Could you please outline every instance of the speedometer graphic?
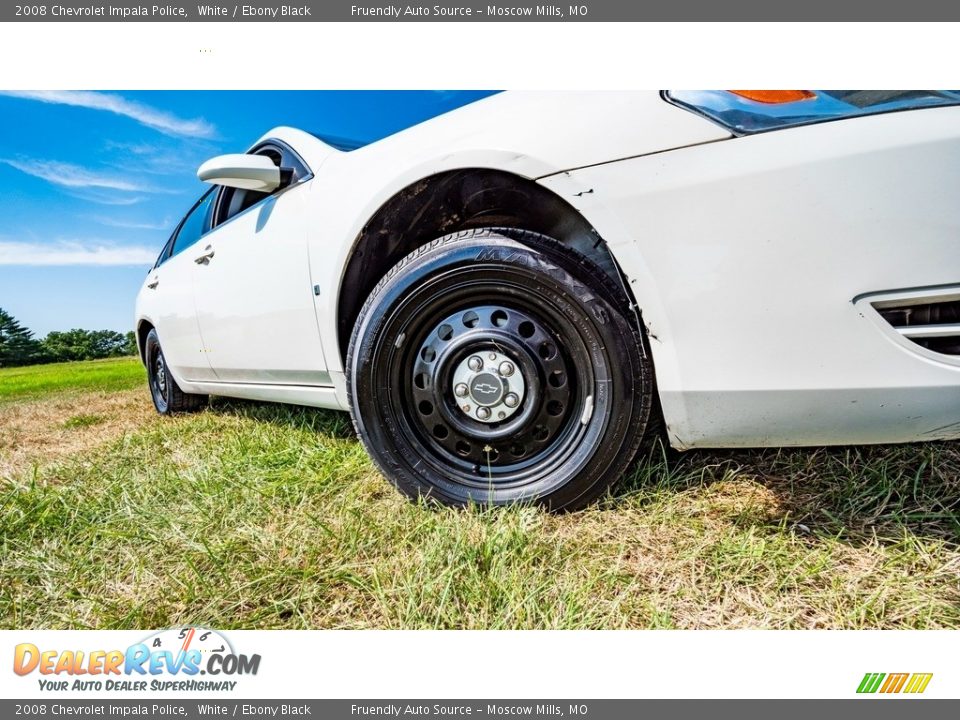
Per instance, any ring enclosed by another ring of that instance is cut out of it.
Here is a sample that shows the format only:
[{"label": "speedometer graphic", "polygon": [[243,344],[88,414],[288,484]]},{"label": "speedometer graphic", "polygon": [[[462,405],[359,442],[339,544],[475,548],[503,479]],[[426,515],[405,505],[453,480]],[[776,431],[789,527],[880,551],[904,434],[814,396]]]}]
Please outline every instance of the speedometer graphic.
[{"label": "speedometer graphic", "polygon": [[148,646],[151,651],[167,651],[172,653],[173,657],[177,657],[192,650],[199,651],[204,659],[214,653],[234,654],[234,650],[230,641],[222,634],[215,630],[200,626],[182,626],[161,630],[145,638],[142,642]]}]

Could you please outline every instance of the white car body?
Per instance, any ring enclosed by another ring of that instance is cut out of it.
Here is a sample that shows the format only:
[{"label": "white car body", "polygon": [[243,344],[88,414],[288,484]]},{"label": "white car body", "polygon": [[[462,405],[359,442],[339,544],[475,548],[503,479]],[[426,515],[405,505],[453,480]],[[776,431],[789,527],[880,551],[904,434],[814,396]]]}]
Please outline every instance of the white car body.
[{"label": "white car body", "polygon": [[739,137],[705,118],[669,103],[657,92],[506,93],[487,98],[356,150],[342,153],[306,132],[281,127],[264,134],[293,148],[310,171],[308,178],[243,211],[149,273],[136,303],[138,333],[149,323],[160,336],[169,369],[184,391],[348,410],[339,301],[358,238],[379,208],[420,181],[450,170],[486,168],[538,183],[573,207],[602,238],[630,287],[648,334],[662,411],[670,442],[677,448],[877,443],[960,438],[960,357],[923,348],[880,316],[873,303],[960,298],[960,107],[929,108],[828,122]]}]

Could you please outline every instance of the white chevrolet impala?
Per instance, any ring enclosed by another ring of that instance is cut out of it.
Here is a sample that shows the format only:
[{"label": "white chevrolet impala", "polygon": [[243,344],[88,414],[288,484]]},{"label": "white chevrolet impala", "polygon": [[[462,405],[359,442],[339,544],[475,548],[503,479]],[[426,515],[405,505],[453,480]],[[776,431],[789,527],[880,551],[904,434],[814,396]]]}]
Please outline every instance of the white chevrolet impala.
[{"label": "white chevrolet impala", "polygon": [[163,414],[196,410],[217,395],[350,410],[359,436],[383,474],[405,493],[451,504],[536,501],[556,510],[579,507],[595,498],[626,470],[644,442],[659,432],[677,449],[899,442],[960,438],[960,94],[946,91],[789,91],[501,93],[360,148],[284,126],[268,132],[245,153],[212,158],[197,173],[211,186],[181,221],[145,281],[137,302],[136,331],[155,407]]}]

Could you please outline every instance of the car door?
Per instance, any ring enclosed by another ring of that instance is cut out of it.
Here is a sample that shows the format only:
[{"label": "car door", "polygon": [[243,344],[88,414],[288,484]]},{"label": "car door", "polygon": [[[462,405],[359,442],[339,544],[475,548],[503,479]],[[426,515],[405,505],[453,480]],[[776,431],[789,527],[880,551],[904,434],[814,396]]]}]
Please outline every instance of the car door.
[{"label": "car door", "polygon": [[145,304],[145,315],[151,319],[158,333],[166,362],[177,379],[188,381],[207,381],[216,379],[205,354],[196,312],[193,283],[195,263],[192,258],[196,244],[208,230],[217,194],[215,190],[209,190],[198,200],[178,226],[147,279],[143,293]]},{"label": "car door", "polygon": [[195,297],[200,330],[208,360],[219,382],[307,385],[330,385],[316,318],[308,255],[307,218],[310,171],[288,147],[270,142],[252,151],[267,155],[282,167],[294,169],[292,183],[268,196],[254,191],[221,187],[214,210],[214,227],[194,249]]}]

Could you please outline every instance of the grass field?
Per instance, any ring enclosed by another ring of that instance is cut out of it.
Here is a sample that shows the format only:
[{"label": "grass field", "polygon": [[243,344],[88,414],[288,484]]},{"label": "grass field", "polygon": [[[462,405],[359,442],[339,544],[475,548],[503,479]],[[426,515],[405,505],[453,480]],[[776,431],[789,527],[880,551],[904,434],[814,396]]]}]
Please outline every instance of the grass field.
[{"label": "grass field", "polygon": [[745,452],[695,452],[676,457],[655,448],[639,469],[593,509],[555,518],[532,508],[454,511],[407,503],[375,472],[342,413],[219,400],[202,414],[165,419],[154,416],[138,362],[125,360],[0,372],[0,626],[26,628],[148,628],[190,622],[222,628],[960,628],[960,446],[954,442],[890,447]]},{"label": "grass field", "polygon": [[47,396],[59,392],[100,391],[113,391],[140,387],[145,381],[145,373],[140,363],[133,358],[124,357],[104,360],[38,365],[24,367],[0,369],[0,402]]}]

